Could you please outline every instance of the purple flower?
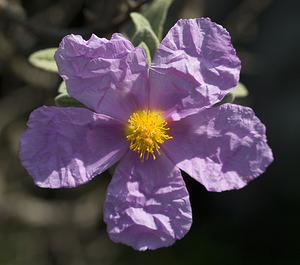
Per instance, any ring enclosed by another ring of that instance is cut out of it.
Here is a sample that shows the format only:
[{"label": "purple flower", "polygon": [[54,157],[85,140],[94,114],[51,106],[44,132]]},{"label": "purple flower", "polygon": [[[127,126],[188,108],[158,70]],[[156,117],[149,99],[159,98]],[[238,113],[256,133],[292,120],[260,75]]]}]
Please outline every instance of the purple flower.
[{"label": "purple flower", "polygon": [[225,104],[213,108],[214,103],[220,102],[225,95],[237,85],[240,71],[240,62],[230,41],[230,36],[225,29],[207,19],[178,20],[159,46],[149,70],[145,60],[145,55],[142,49],[134,46],[120,34],[114,34],[110,40],[93,35],[87,42],[80,36],[70,35],[63,39],[55,55],[59,71],[66,84],[68,93],[90,109],[78,108],[41,107],[31,113],[28,123],[28,130],[23,134],[20,144],[20,156],[22,163],[38,186],[50,188],[75,187],[87,182],[120,160],[107,190],[104,212],[104,218],[110,238],[116,242],[121,242],[139,250],[154,249],[171,245],[187,233],[192,223],[192,215],[188,192],[180,172],[182,170],[201,183],[210,191],[221,191],[241,188],[262,173],[273,159],[271,150],[267,144],[264,126],[250,108],[232,104]]}]

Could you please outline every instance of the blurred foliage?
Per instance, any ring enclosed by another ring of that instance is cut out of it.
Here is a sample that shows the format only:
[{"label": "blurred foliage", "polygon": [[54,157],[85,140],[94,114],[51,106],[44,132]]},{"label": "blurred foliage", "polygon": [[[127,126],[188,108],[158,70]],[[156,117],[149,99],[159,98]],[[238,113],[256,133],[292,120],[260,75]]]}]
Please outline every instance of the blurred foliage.
[{"label": "blurred foliage", "polygon": [[35,52],[29,56],[29,62],[33,65],[44,70],[57,73],[58,71],[56,63],[53,58],[54,54],[57,49],[58,48],[49,48],[41,50]]},{"label": "blurred foliage", "polygon": [[[266,124],[269,143],[274,152],[275,160],[267,172],[242,190],[222,193],[208,193],[200,184],[184,175],[191,198],[194,220],[192,228],[186,237],[170,247],[153,251],[137,252],[126,246],[114,243],[109,240],[102,218],[102,209],[105,197],[105,191],[111,177],[109,170],[87,184],[74,189],[47,190],[36,187],[20,163],[18,156],[18,143],[26,127],[26,122],[31,111],[42,105],[53,105],[61,79],[57,74],[36,69],[28,61],[29,55],[39,50],[58,46],[62,37],[70,33],[80,34],[87,38],[93,33],[108,39],[113,32],[126,32],[131,20],[130,13],[135,12],[143,15],[151,22],[147,9],[152,1],[116,0],[0,0],[0,236],[0,264],[32,265],[69,264],[173,264],[275,264],[290,265],[299,263],[298,240],[299,229],[300,179],[297,164],[299,159],[300,109],[298,102],[300,78],[300,37],[298,33],[300,24],[300,1],[293,0],[174,0],[169,10],[163,33],[160,25],[151,26],[159,40],[178,19],[206,16],[227,28],[232,37],[233,43],[242,62],[241,80],[249,90],[249,97],[235,99],[240,104],[251,106],[262,121]],[[59,92],[64,95],[62,84]],[[166,15],[162,9],[161,16]]]}]

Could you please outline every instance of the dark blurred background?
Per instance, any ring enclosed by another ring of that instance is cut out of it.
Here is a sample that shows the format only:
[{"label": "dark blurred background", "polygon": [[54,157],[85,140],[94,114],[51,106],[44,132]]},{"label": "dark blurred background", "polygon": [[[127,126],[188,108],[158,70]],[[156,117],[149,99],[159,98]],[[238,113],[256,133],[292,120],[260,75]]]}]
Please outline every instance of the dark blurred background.
[{"label": "dark blurred background", "polygon": [[185,237],[170,247],[154,251],[138,252],[129,247],[111,242],[108,237],[102,215],[105,191],[111,177],[109,171],[95,178],[90,183],[74,189],[47,190],[37,187],[21,165],[18,156],[18,143],[26,127],[26,122],[31,111],[44,104],[53,105],[60,79],[58,75],[40,70],[30,65],[27,59],[32,52],[49,47],[57,47],[62,37],[69,33],[79,33],[88,38],[92,32],[100,36],[109,38],[112,32],[124,32],[129,21],[129,12],[142,10],[149,1],[95,0],[0,0],[0,264],[41,265],[132,264],[175,264],[256,264],[293,265],[300,264],[300,217],[299,172],[300,154],[300,0],[175,0],[170,8],[165,26],[165,33],[180,18],[208,17],[227,28],[232,37],[232,41],[242,62],[241,80],[248,88],[250,95],[237,103],[252,107],[256,114],[267,127],[268,141],[273,150],[275,160],[265,173],[241,190],[219,193],[207,192],[203,186],[187,176],[184,176],[190,194],[194,220],[191,230]]}]

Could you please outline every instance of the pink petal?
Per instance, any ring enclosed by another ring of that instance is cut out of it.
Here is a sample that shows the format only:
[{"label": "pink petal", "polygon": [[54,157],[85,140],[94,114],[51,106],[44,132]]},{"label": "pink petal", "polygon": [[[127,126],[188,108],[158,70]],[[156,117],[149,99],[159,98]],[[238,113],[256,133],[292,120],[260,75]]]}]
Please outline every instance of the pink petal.
[{"label": "pink petal", "polygon": [[19,154],[23,165],[32,177],[38,186],[51,188],[74,187],[87,182],[117,162],[124,154],[128,148],[128,143],[123,135],[123,129],[124,125],[118,121],[105,115],[96,114],[84,108],[66,108],[48,107],[44,106],[33,111],[29,118],[27,131],[23,135],[20,144],[20,149]]},{"label": "pink petal", "polygon": [[265,127],[249,108],[232,104],[226,104],[205,110],[200,113],[170,124],[170,134],[174,138],[166,143],[161,147],[168,156],[178,167],[186,172],[192,177],[201,183],[210,191],[221,191],[242,188],[249,182],[264,172],[266,168],[273,160],[272,152],[267,143],[265,132]]},{"label": "pink petal", "polygon": [[125,38],[120,34],[114,34],[110,40],[92,35],[90,39],[86,41],[80,36],[72,35],[66,36],[62,41],[54,57],[57,63],[59,72],[66,83],[67,90],[70,95],[91,109],[98,113],[106,114],[113,117],[126,121],[131,113],[139,108],[145,109],[148,105],[148,100],[146,96],[148,88],[147,73],[148,66],[146,62],[144,53],[141,48],[135,48],[130,41]]},{"label": "pink petal", "polygon": [[126,244],[138,250],[154,249],[171,245],[178,239],[182,238],[189,230],[192,222],[192,216],[188,193],[187,191],[179,169],[175,167],[164,155],[159,156],[155,161],[151,158],[142,163],[139,158],[137,153],[130,151],[121,161],[117,168],[107,191],[106,200],[104,208],[104,220],[107,224],[107,229],[110,236],[113,241]]},{"label": "pink petal", "polygon": [[197,19],[179,20],[170,30],[159,46],[157,50],[150,68],[150,87],[151,85],[150,104],[151,108],[157,109],[163,112],[165,117],[170,115],[170,119],[177,120],[191,114],[197,113],[201,109],[208,107],[218,102],[232,89],[236,86],[239,79],[240,67],[240,62],[231,43],[229,34],[223,27],[212,22],[207,18]]}]

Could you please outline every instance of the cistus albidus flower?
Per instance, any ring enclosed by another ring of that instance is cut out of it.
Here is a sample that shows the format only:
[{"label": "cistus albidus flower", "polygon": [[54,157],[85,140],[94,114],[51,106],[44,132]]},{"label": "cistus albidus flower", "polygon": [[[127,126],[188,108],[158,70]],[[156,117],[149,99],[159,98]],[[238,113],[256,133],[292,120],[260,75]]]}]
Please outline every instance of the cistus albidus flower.
[{"label": "cistus albidus flower", "polygon": [[231,43],[229,33],[222,27],[212,22],[207,18],[179,20],[171,29],[158,47],[149,70],[145,58],[144,51],[119,34],[114,34],[109,40],[92,35],[87,42],[81,36],[69,35],[63,39],[55,55],[59,73],[65,82],[69,95],[84,104],[88,108],[65,108],[44,106],[33,111],[29,118],[27,131],[23,134],[20,144],[20,156],[22,163],[38,186],[49,188],[75,187],[87,182],[119,161],[107,190],[104,208],[104,218],[110,238],[116,242],[121,242],[139,250],[154,249],[171,245],[187,233],[192,223],[192,215],[188,192],[181,174],[181,169],[204,185],[208,191],[222,191],[242,188],[249,182],[264,172],[273,159],[271,150],[267,144],[264,126],[250,108],[232,104],[214,105],[222,100],[225,95],[238,84],[241,64]]}]

